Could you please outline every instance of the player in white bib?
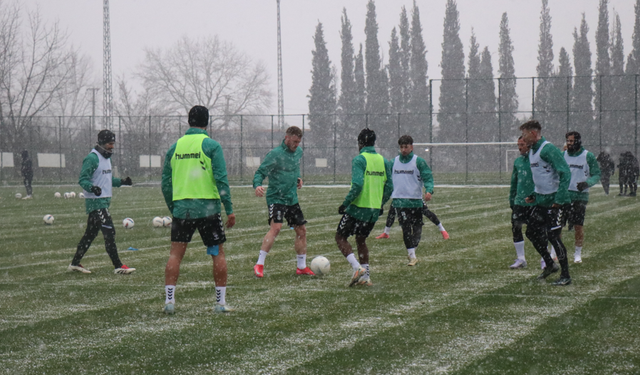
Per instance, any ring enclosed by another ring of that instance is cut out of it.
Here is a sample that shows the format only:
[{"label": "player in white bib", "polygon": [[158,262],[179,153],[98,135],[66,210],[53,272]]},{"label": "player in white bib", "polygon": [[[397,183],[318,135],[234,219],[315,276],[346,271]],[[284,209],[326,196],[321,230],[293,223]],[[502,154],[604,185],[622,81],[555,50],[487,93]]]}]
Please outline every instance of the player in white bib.
[{"label": "player in white bib", "polygon": [[589,188],[595,185],[600,179],[601,172],[598,163],[594,154],[586,150],[582,146],[580,133],[573,131],[566,134],[566,139],[567,149],[563,155],[565,160],[569,166],[571,173],[571,178],[569,186],[569,194],[571,203],[564,208],[565,212],[563,216],[563,227],[568,221],[575,231],[575,242],[574,263],[582,263],[582,248],[584,240],[584,230],[583,226],[586,213],[586,208],[589,198]]},{"label": "player in white bib", "polygon": [[541,126],[537,120],[531,120],[520,126],[523,140],[531,147],[529,154],[529,162],[535,187],[533,194],[524,200],[528,203],[536,203],[532,210],[526,233],[528,238],[545,261],[546,267],[537,278],[541,280],[558,271],[560,267],[554,262],[547,248],[547,242],[551,243],[555,248],[562,271],[559,279],[552,284],[562,286],[571,284],[566,249],[561,240],[562,220],[562,207],[566,204],[570,203],[568,189],[570,178],[569,168],[559,149],[542,137],[541,132]]},{"label": "player in white bib", "polygon": [[[397,212],[403,232],[403,239],[409,258],[408,266],[413,266],[417,264],[416,249],[421,239],[422,228],[423,224],[422,214],[423,202],[429,202],[433,193],[434,184],[431,170],[425,160],[413,154],[413,138],[408,135],[404,135],[399,138],[400,153],[393,161],[392,176],[394,189],[391,197],[393,200],[390,208]],[[424,186],[424,195],[422,190]]]}]

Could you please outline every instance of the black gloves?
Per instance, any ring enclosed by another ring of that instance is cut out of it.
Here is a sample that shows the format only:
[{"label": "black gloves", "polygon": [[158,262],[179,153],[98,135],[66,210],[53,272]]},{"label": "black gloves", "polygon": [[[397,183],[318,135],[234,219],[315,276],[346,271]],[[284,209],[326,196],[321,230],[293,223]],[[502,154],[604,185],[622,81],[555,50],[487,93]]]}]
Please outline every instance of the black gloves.
[{"label": "black gloves", "polygon": [[130,186],[132,185],[132,181],[130,177],[127,177],[123,179],[122,178],[121,183],[122,185],[126,185]]},{"label": "black gloves", "polygon": [[342,205],[341,205],[338,210],[338,213],[341,214],[345,214],[346,210],[346,206]]},{"label": "black gloves", "polygon": [[589,187],[587,182],[581,182],[577,183],[577,190],[581,192]]},{"label": "black gloves", "polygon": [[97,196],[100,196],[102,192],[102,189],[98,186],[92,186],[90,190],[91,192]]}]

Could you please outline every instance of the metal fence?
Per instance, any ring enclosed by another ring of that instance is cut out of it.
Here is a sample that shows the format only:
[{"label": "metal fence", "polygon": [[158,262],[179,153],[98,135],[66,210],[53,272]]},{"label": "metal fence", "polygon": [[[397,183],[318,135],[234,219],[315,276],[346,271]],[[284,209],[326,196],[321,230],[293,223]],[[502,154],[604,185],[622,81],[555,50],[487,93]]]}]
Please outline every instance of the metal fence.
[{"label": "metal fence", "polygon": [[[365,114],[288,115],[284,119],[286,126],[299,126],[304,132],[302,147],[305,151],[300,172],[307,183],[329,184],[350,182],[351,159],[358,154],[356,138],[361,128],[368,126],[377,132],[376,149],[386,158],[394,158],[398,151],[397,138],[404,134],[411,134],[417,143],[469,143],[463,147],[447,145],[415,147],[414,152],[427,160],[434,172],[437,183],[469,184],[509,183],[512,161],[517,155],[515,141],[519,135],[518,125],[531,117],[540,120],[543,126],[543,136],[561,148],[566,131],[575,130],[582,133],[584,146],[596,155],[601,151],[608,151],[615,160],[620,152],[631,151],[637,155],[638,143],[638,75],[625,76],[571,77],[493,79],[494,105],[476,110],[477,102],[489,96],[486,91],[472,96],[473,84],[483,80],[456,80],[462,93],[452,111],[436,105],[444,85],[453,81],[429,80],[428,111],[420,113]],[[98,132],[106,121],[101,117],[42,117],[0,119],[0,181],[4,184],[20,183],[21,150],[29,150],[33,160],[35,184],[60,184],[76,182],[84,158],[95,144]],[[137,182],[160,182],[165,152],[188,128],[186,116],[122,116],[111,119],[117,136],[116,151],[112,160],[115,175],[130,176]],[[254,172],[269,151],[280,144],[284,137],[284,129],[279,129],[277,115],[251,115],[229,116],[214,113],[208,131],[210,136],[220,142],[224,150],[230,182],[234,184],[251,184]],[[579,109],[576,90],[586,87],[594,91],[591,109]],[[507,111],[506,106],[505,86],[514,85],[518,99],[517,111]],[[478,142],[513,142],[513,145],[477,145]],[[548,95],[545,101],[540,100],[541,95]]]}]

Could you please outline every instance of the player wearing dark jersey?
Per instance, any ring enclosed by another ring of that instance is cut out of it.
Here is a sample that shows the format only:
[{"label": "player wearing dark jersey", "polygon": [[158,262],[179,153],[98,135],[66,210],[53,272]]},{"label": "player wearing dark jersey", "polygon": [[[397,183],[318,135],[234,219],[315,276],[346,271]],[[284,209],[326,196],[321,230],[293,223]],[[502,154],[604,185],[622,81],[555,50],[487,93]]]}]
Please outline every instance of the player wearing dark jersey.
[{"label": "player wearing dark jersey", "polygon": [[525,245],[522,229],[523,224],[528,224],[530,214],[534,203],[530,203],[526,202],[526,197],[530,196],[534,191],[535,186],[532,177],[528,154],[530,147],[520,136],[517,143],[520,154],[520,156],[514,160],[509,197],[509,201],[512,212],[511,219],[512,227],[513,241],[517,256],[516,261],[509,267],[513,269],[522,268],[527,266],[524,249]]}]

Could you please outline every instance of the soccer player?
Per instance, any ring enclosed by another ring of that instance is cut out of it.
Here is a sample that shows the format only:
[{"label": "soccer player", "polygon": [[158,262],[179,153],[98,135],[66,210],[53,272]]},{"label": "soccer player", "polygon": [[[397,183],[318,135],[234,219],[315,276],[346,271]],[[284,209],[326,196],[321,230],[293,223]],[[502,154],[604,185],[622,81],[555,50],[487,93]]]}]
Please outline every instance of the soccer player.
[{"label": "soccer player", "polygon": [[[358,145],[360,154],[352,159],[352,171],[351,188],[338,210],[339,214],[343,215],[339,223],[335,237],[338,248],[353,268],[353,274],[349,286],[358,284],[369,286],[373,285],[370,278],[369,265],[369,252],[366,240],[382,212],[382,207],[389,199],[393,190],[393,183],[390,177],[392,164],[376,152],[374,147],[376,138],[375,132],[365,127],[358,136]],[[348,239],[350,235],[355,235],[356,242],[359,259],[356,259]]]},{"label": "soccer player", "polygon": [[209,113],[207,107],[196,105],[189,110],[188,121],[190,127],[180,139],[169,148],[166,155],[162,176],[162,190],[166,204],[173,216],[171,231],[171,246],[169,258],[165,270],[165,291],[166,295],[164,312],[172,315],[175,311],[175,293],[181,262],[194,232],[197,228],[202,240],[207,249],[206,253],[212,257],[216,297],[215,312],[224,313],[235,311],[226,302],[227,266],[223,245],[226,239],[221,213],[221,202],[227,214],[226,228],[235,226],[235,216],[232,205],[223,150],[218,142],[208,137],[206,130],[209,122]]},{"label": "soccer player", "polygon": [[266,199],[268,207],[268,222],[271,227],[263,239],[257,263],[254,267],[254,275],[261,279],[264,275],[264,265],[266,257],[273,245],[282,227],[285,218],[289,227],[293,227],[297,237],[294,242],[297,264],[296,275],[315,275],[306,264],[307,247],[306,238],[306,222],[298,201],[297,189],[301,188],[303,184],[300,174],[300,161],[304,151],[299,147],[302,137],[302,130],[294,125],[286,130],[285,137],[281,145],[269,152],[254,175],[253,184],[256,197],[263,197],[266,189],[261,185],[265,178],[269,177],[269,184],[266,190]]},{"label": "soccer player", "polygon": [[136,269],[128,267],[122,263],[119,257],[115,240],[115,230],[112,219],[108,210],[111,200],[113,187],[119,187],[123,185],[133,185],[129,176],[123,179],[112,177],[111,157],[115,146],[115,134],[109,130],[103,130],[98,133],[98,143],[84,159],[79,179],[79,184],[84,190],[86,212],[88,216],[87,225],[85,232],[77,247],[76,252],[67,270],[89,274],[91,271],[79,264],[100,230],[103,234],[106,251],[109,256],[117,274],[131,274]]},{"label": "soccer player", "polygon": [[22,150],[22,157],[21,172],[23,176],[27,195],[21,199],[25,200],[32,199],[32,188],[31,183],[32,185],[33,174],[32,161],[27,150]]},{"label": "soccer player", "polygon": [[517,144],[520,156],[514,160],[509,197],[509,201],[512,212],[511,221],[512,227],[513,241],[517,256],[516,261],[509,267],[512,269],[525,268],[527,265],[524,248],[525,244],[522,229],[523,224],[528,224],[529,217],[533,204],[525,201],[526,197],[530,196],[534,191],[534,185],[528,156],[530,148],[521,135],[518,139]]},{"label": "soccer player", "polygon": [[[421,237],[423,222],[423,203],[431,200],[434,187],[433,179],[431,170],[424,159],[413,154],[413,138],[408,135],[404,135],[399,138],[400,154],[393,160],[392,175],[393,188],[391,210],[395,210],[399,216],[399,222],[402,228],[404,242],[408,255],[408,266],[414,266],[419,262],[416,253]],[[424,195],[421,191],[424,185]]]},{"label": "soccer player", "polygon": [[563,225],[567,221],[573,226],[575,233],[575,242],[574,263],[582,263],[581,253],[584,240],[584,220],[586,213],[586,208],[589,198],[589,188],[595,185],[600,179],[600,170],[595,155],[582,147],[580,133],[576,131],[566,133],[567,150],[564,153],[564,158],[568,165],[571,172],[571,177],[568,190],[571,203],[564,208]]},{"label": "soccer player", "polygon": [[552,284],[557,286],[569,285],[572,281],[570,276],[566,249],[561,239],[562,221],[562,206],[570,202],[568,192],[571,172],[559,149],[547,141],[541,134],[542,128],[538,121],[530,120],[520,126],[523,140],[530,146],[529,157],[530,166],[535,187],[532,195],[526,198],[526,203],[535,203],[531,213],[527,227],[526,234],[538,252],[544,259],[546,266],[537,279],[544,279],[559,270],[558,266],[553,260],[547,248],[547,242],[550,242],[556,251],[562,271],[559,279]]},{"label": "soccer player", "polygon": [[[450,237],[437,216],[428,208],[427,204],[423,200],[422,210],[422,214],[430,220],[433,224],[437,226],[441,233],[442,237],[446,240],[450,238]],[[376,239],[385,239],[390,238],[389,233],[392,226],[395,220],[397,214],[395,208],[391,207],[388,213],[385,226],[383,233],[376,237]]]}]

